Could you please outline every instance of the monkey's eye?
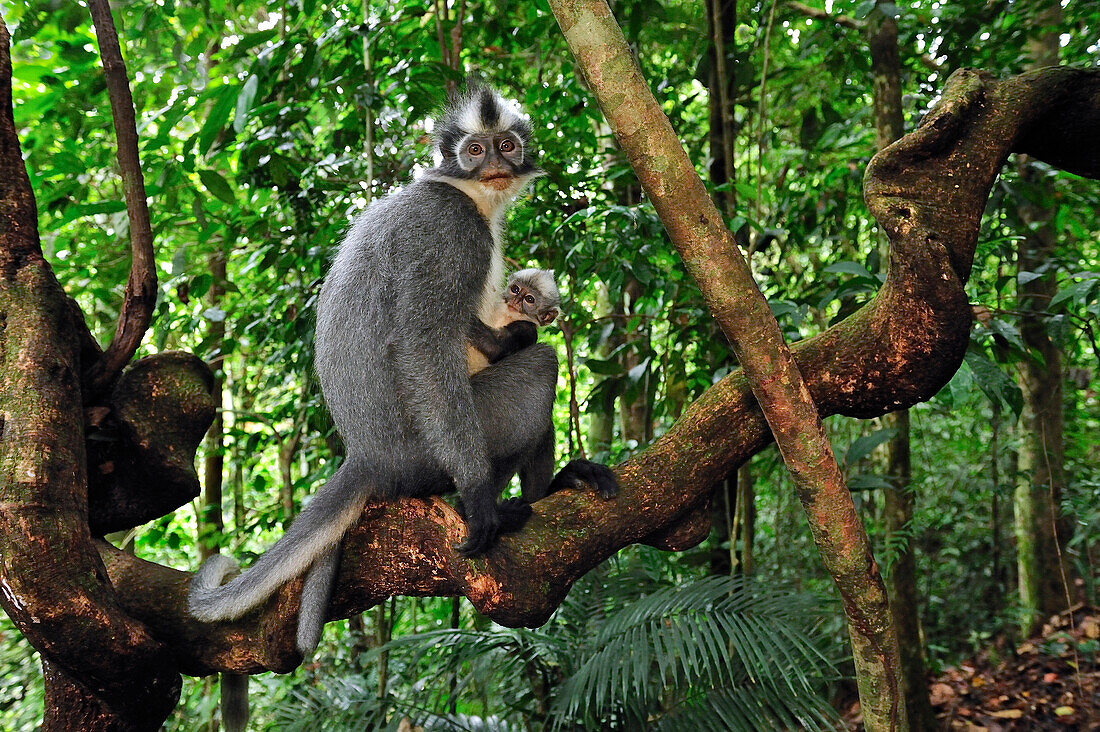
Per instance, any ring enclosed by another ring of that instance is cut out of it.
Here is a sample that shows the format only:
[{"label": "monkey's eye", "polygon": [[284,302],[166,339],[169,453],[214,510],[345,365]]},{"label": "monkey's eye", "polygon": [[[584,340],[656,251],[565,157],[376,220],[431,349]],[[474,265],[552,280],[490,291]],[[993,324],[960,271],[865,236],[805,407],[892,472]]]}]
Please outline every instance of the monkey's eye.
[{"label": "monkey's eye", "polygon": [[510,289],[511,293],[518,293],[519,289],[518,285],[512,285]]},{"label": "monkey's eye", "polygon": [[483,146],[479,143],[475,143],[470,144],[467,149],[468,154],[472,156],[480,156],[484,154],[484,150]]},{"label": "monkey's eye", "polygon": [[505,153],[509,153],[515,150],[515,144],[511,139],[506,139],[500,142],[499,147],[500,151]]},{"label": "monkey's eye", "polygon": [[535,300],[535,298],[531,295],[526,295],[523,300],[529,304],[534,304]]}]

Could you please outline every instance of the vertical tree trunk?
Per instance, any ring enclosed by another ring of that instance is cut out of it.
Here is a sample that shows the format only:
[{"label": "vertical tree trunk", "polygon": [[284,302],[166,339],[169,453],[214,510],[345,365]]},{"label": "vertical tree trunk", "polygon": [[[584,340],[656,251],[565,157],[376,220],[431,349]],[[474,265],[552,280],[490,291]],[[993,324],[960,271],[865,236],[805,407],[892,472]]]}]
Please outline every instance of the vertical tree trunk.
[{"label": "vertical tree trunk", "polygon": [[706,0],[706,7],[711,43],[711,51],[708,72],[709,142],[711,161],[709,171],[711,181],[716,187],[730,182],[728,190],[723,194],[721,204],[727,216],[731,216],[735,213],[736,197],[732,184],[736,179],[735,164],[735,138],[733,101],[735,94],[735,76],[736,60],[734,50],[737,9],[737,0]]},{"label": "vertical tree trunk", "polygon": [[[43,730],[158,729],[179,699],[180,680],[174,655],[140,623],[122,612],[89,530],[83,377],[95,354],[87,346],[88,335],[78,311],[59,284],[41,251],[34,195],[22,156],[13,116],[10,35],[0,19],[0,342],[0,558],[0,604],[18,629],[42,655],[46,680]],[[106,21],[96,25],[106,33]]]},{"label": "vertical tree trunk", "polygon": [[[1058,514],[1058,508],[1065,485],[1062,399],[1064,374],[1061,351],[1048,336],[1045,310],[1057,287],[1056,273],[1051,265],[1055,259],[1058,237],[1051,224],[1053,213],[1048,207],[1026,200],[1018,208],[1023,235],[1018,252],[1018,295],[1022,341],[1042,359],[1026,359],[1020,384],[1025,400],[1023,421],[1026,432],[1019,454],[1019,477],[1014,501],[1020,600],[1026,612],[1024,634],[1033,631],[1044,616],[1060,611],[1067,606],[1064,566],[1061,562],[1059,540],[1064,542],[1069,536],[1059,536]],[[1060,4],[1054,3],[1037,16],[1037,27],[1043,31],[1029,42],[1032,68],[1056,64],[1058,60],[1059,38],[1056,27],[1061,20]],[[1022,183],[1028,186],[1035,172],[1023,158],[1020,165]],[[1045,266],[1049,267],[1038,277],[1027,279]]]},{"label": "vertical tree trunk", "polygon": [[991,616],[1003,608],[1007,592],[1007,584],[1006,573],[1001,553],[1002,543],[1002,517],[1001,498],[1002,480],[1000,468],[1001,434],[1001,409],[999,401],[992,401],[991,406],[991,433],[989,449],[990,455],[990,478],[992,487],[990,529],[990,544],[992,591],[988,601],[989,612]]},{"label": "vertical tree trunk", "polygon": [[[213,535],[220,537],[224,533],[223,506],[224,436],[224,413],[219,409],[208,432],[205,442],[203,491],[198,526],[200,558],[204,561],[218,551],[218,543],[207,538]],[[210,321],[210,345],[215,354],[210,363],[215,379],[212,395],[215,403],[220,408],[223,402],[225,320],[220,318]],[[226,256],[224,251],[217,251],[209,257],[209,266],[212,282],[208,295],[211,309],[220,309],[226,275]]]},{"label": "vertical tree trunk", "polygon": [[825,566],[843,596],[865,723],[869,730],[907,729],[905,703],[901,691],[898,648],[885,590],[862,525],[813,401],[767,303],[753,279],[746,262],[636,64],[608,5],[602,0],[551,0],[550,4],[572,52],[603,112],[627,155],[688,270],[699,285],[710,311],[728,338],[792,476]]},{"label": "vertical tree trunk", "polygon": [[[903,684],[910,726],[914,731],[935,728],[935,717],[931,707],[919,611],[915,549],[911,537],[898,544],[902,547],[888,577],[888,588],[900,652]],[[902,136],[904,132],[897,25],[891,3],[880,0],[868,18],[867,35],[872,64],[873,104],[877,149],[881,150]],[[885,416],[884,424],[898,431],[888,443],[888,474],[891,485],[885,492],[885,528],[888,536],[903,532],[912,524],[915,500],[911,485],[910,424],[908,409]]]},{"label": "vertical tree trunk", "polygon": [[[651,405],[648,384],[650,368],[646,366],[645,373],[641,376],[637,395],[631,400],[620,396],[620,411],[622,436],[625,441],[633,440],[639,445],[643,445],[652,439]],[[642,292],[641,284],[631,276],[623,289],[628,302],[624,302],[622,310],[623,320],[626,330],[623,336],[627,347],[623,349],[621,359],[623,370],[627,372],[640,366],[644,360],[644,356],[630,346],[634,344],[644,352],[649,351],[649,324],[642,321],[631,327],[631,315],[638,313],[636,303]]]},{"label": "vertical tree trunk", "polygon": [[[599,461],[599,456],[608,452],[614,437],[614,428],[616,409],[616,395],[614,390],[600,387],[607,377],[595,375],[593,379],[593,392],[598,393],[598,398],[588,397],[588,436],[589,454]],[[612,310],[606,285],[600,282],[597,287],[597,299],[595,313],[596,319],[612,316]],[[605,360],[612,349],[612,338],[610,334],[603,338],[594,351],[594,356],[600,360]],[[611,332],[618,326],[612,317]],[[607,329],[600,329],[607,333]]]},{"label": "vertical tree trunk", "polygon": [[[915,730],[934,729],[935,717],[931,708],[920,617],[915,549],[911,535],[904,541],[904,545],[891,569],[888,580],[892,611],[898,635],[907,706],[911,728]],[[891,485],[885,492],[885,523],[888,536],[905,531],[913,519],[915,499],[911,483],[910,425],[908,409],[890,414],[888,422],[898,431],[888,444],[888,473]]]},{"label": "vertical tree trunk", "polygon": [[739,468],[737,481],[739,489],[738,500],[742,507],[741,515],[742,517],[740,531],[741,542],[740,561],[740,571],[746,575],[751,575],[754,570],[753,547],[755,535],[755,483],[752,472],[752,464],[750,460]]}]

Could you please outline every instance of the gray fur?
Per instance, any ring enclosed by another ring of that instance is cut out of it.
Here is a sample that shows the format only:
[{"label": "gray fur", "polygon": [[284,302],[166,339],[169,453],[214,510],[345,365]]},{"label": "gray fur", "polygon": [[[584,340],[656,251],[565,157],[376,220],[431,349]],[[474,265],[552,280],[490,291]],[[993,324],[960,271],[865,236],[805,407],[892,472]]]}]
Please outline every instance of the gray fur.
[{"label": "gray fur", "polygon": [[340,558],[340,547],[337,543],[318,558],[306,573],[301,595],[296,644],[303,657],[308,657],[316,649],[323,631],[329,600]]},{"label": "gray fur", "polygon": [[541,306],[560,308],[561,298],[556,282],[554,270],[548,269],[527,268],[513,273],[509,279],[509,283],[514,281],[522,283],[536,291],[546,301]]},{"label": "gray fur", "polygon": [[249,718],[248,693],[249,676],[243,674],[221,673],[220,678],[220,707],[223,727],[226,732],[244,732]]},{"label": "gray fur", "polygon": [[[441,166],[394,194],[375,201],[353,224],[340,247],[319,295],[315,347],[315,365],[325,400],[346,447],[347,458],[330,481],[322,486],[282,537],[243,575],[221,587],[193,581],[189,602],[191,614],[203,621],[237,618],[262,603],[282,585],[308,571],[298,627],[298,647],[304,653],[311,652],[321,634],[338,559],[339,541],[359,516],[367,496],[422,496],[458,489],[468,526],[468,539],[459,549],[472,556],[489,548],[502,522],[497,503],[500,490],[534,449],[545,444],[557,377],[556,356],[546,347],[531,347],[487,369],[472,381],[466,374],[465,341],[467,327],[487,296],[499,297],[499,284],[487,281],[500,259],[499,227],[505,205],[537,172],[525,146],[520,163],[489,152],[487,158],[497,171],[511,167],[514,176],[507,186],[483,184],[472,170],[455,179]],[[446,128],[473,116],[459,107],[451,109]],[[486,91],[468,98],[478,103],[477,119],[485,120]],[[501,114],[500,119],[517,120],[515,115]]]}]

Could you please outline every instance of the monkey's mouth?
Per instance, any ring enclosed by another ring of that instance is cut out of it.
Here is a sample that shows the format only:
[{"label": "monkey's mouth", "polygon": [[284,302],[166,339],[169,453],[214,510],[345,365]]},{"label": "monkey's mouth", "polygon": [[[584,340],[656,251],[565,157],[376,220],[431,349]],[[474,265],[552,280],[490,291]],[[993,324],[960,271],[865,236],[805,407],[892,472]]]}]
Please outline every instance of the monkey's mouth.
[{"label": "monkey's mouth", "polygon": [[493,171],[485,174],[480,178],[480,182],[498,190],[503,190],[509,187],[512,183],[513,177],[509,172],[503,171]]}]

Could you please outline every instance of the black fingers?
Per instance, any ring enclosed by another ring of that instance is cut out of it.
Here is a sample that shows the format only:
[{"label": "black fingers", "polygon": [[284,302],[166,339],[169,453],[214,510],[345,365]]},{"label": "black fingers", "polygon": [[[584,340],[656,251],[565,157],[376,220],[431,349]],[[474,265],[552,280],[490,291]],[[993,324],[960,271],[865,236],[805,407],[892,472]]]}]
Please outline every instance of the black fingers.
[{"label": "black fingers", "polygon": [[582,489],[588,487],[596,491],[601,498],[608,499],[614,497],[618,491],[618,482],[613,472],[606,466],[586,460],[577,459],[570,462],[556,475],[549,485],[548,492],[553,493],[561,489],[572,488]]},{"label": "black fingers", "polygon": [[468,515],[464,502],[460,498],[456,503],[456,509],[467,523],[468,531],[467,540],[458,547],[458,551],[466,557],[473,557],[485,553],[495,542],[499,534],[516,532],[522,528],[532,513],[531,505],[522,498],[511,498],[489,508],[483,508],[480,512]]}]

